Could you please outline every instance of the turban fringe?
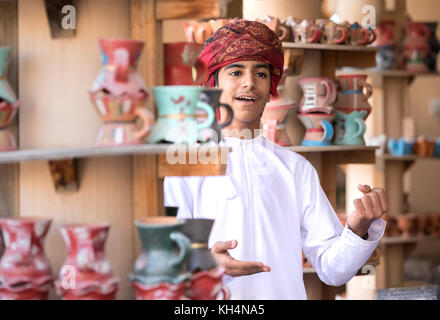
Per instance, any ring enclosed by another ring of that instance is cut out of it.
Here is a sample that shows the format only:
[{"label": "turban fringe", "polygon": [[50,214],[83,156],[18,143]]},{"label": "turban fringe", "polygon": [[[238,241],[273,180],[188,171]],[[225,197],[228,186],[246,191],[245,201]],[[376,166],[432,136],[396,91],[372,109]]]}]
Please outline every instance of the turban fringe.
[{"label": "turban fringe", "polygon": [[210,39],[204,43],[199,59],[204,65],[207,70],[208,76],[204,86],[215,86],[214,72],[234,62],[243,61],[259,61],[267,63],[271,66],[271,83],[270,92],[273,97],[277,96],[277,87],[282,75],[284,59],[282,44],[277,35],[265,25],[259,22],[243,20],[238,21],[227,25],[217,30]]}]

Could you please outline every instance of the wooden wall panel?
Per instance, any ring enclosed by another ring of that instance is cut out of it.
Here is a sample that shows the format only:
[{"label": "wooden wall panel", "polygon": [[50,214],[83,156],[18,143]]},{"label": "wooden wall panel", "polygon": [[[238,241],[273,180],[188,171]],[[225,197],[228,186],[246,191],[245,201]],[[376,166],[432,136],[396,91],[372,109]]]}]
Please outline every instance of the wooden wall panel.
[{"label": "wooden wall panel", "polygon": [[[89,100],[88,91],[101,66],[98,42],[98,37],[130,37],[130,2],[117,0],[80,0],[77,10],[77,32],[75,38],[59,39],[51,38],[43,0],[18,0],[20,88],[22,103],[20,115],[20,134],[23,148],[43,148],[76,147],[94,145],[101,121]],[[64,245],[58,231],[60,225],[66,223],[87,223],[109,221],[112,225],[106,247],[107,255],[111,261],[115,274],[121,278],[122,284],[118,298],[130,298],[132,291],[128,286],[127,277],[133,267],[134,258],[132,249],[134,229],[132,211],[132,156],[80,160],[78,171],[80,188],[78,192],[70,193],[55,193],[47,162],[28,162],[20,165],[20,216],[47,216],[54,220],[45,245],[46,251],[52,264],[54,273],[58,272],[65,255]]]}]

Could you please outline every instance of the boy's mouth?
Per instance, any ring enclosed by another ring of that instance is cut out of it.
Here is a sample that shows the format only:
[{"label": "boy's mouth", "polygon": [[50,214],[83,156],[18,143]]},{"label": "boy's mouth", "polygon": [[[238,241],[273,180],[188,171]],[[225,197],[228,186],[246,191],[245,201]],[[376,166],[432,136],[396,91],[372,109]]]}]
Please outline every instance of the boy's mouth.
[{"label": "boy's mouth", "polygon": [[257,96],[253,95],[240,95],[235,97],[235,100],[237,100],[244,103],[253,103],[258,99]]}]

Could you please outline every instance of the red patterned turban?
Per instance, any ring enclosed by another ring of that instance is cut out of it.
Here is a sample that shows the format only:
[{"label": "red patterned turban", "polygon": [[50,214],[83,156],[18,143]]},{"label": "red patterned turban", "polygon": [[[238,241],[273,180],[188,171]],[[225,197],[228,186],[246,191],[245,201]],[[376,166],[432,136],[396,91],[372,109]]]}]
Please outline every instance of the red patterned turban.
[{"label": "red patterned turban", "polygon": [[271,85],[270,92],[272,96],[277,96],[277,87],[282,75],[284,60],[284,56],[281,42],[276,34],[264,24],[255,21],[239,20],[218,29],[204,44],[199,59],[205,66],[208,70],[208,77],[204,86],[215,86],[214,73],[223,67],[238,61],[261,61],[267,63],[271,66]]}]

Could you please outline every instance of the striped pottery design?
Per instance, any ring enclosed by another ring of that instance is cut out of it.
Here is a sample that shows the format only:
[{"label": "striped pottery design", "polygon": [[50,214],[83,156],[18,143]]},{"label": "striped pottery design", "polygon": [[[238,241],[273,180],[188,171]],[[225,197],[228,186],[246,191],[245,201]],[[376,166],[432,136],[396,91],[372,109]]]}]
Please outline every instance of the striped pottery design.
[{"label": "striped pottery design", "polygon": [[135,133],[138,129],[135,122],[129,122],[127,123],[105,123],[102,127],[98,135],[97,142],[97,146],[113,146],[130,145],[141,144],[145,142],[135,138]]},{"label": "striped pottery design", "polygon": [[[368,102],[369,97],[372,95],[372,86],[366,82],[367,75],[345,75],[343,76],[338,76],[337,78],[339,89],[340,87],[338,98],[335,104],[335,109],[344,113],[349,114],[355,111],[366,111],[365,120],[371,112],[371,106]],[[365,95],[363,92],[364,88],[368,91]]]},{"label": "striped pottery design", "polygon": [[137,99],[125,96],[120,98],[115,98],[111,96],[103,95],[98,95],[91,93],[91,99],[99,115],[104,122],[131,121],[135,121],[136,117],[135,110],[144,106],[147,98],[146,94],[142,97]]}]

